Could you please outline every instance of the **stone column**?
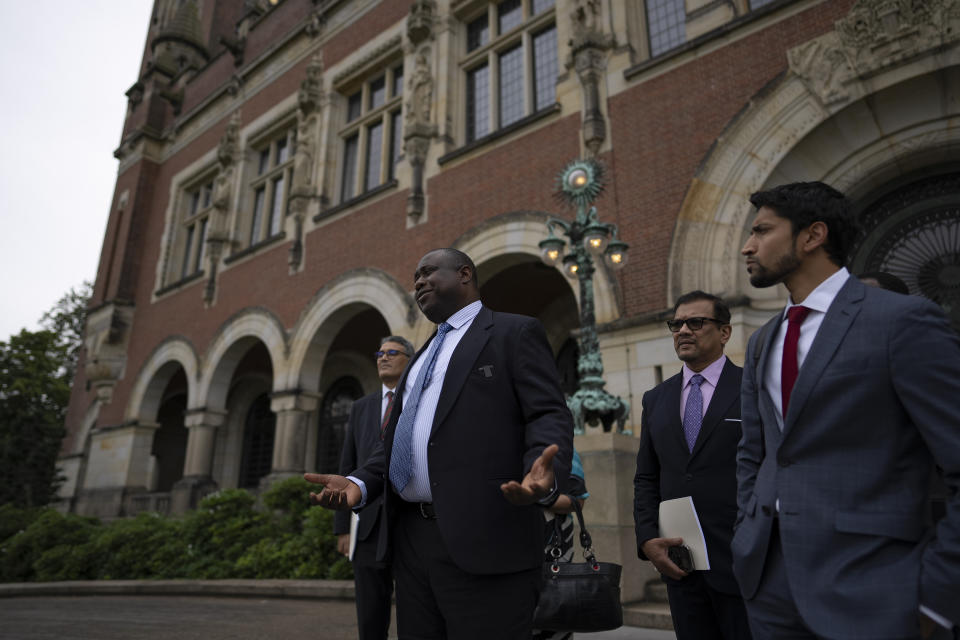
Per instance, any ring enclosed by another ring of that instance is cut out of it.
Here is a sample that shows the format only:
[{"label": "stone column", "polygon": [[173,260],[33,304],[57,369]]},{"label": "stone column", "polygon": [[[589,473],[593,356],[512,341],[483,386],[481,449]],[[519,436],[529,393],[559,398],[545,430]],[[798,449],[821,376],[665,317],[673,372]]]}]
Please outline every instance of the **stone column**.
[{"label": "stone column", "polygon": [[225,423],[227,414],[222,411],[212,411],[204,409],[193,409],[186,412],[184,424],[188,430],[188,437],[182,478],[171,489],[171,512],[179,514],[194,509],[203,497],[218,488],[212,477],[212,465],[217,429]]},{"label": "stone column", "polygon": [[[646,582],[658,577],[651,564],[640,560],[637,556],[633,514],[633,479],[636,469],[636,456],[640,440],[632,436],[614,432],[603,433],[599,429],[575,437],[574,445],[583,462],[586,484],[591,497],[585,502],[584,516],[598,559],[622,564],[621,597],[624,603],[643,599]],[[575,553],[580,555],[578,538],[575,538]]]},{"label": "stone column", "polygon": [[271,398],[271,408],[277,416],[271,473],[263,481],[264,487],[285,478],[301,474],[305,471],[305,452],[311,420],[311,416],[315,415],[319,402],[319,394],[306,392],[299,390],[294,390],[274,393]]}]

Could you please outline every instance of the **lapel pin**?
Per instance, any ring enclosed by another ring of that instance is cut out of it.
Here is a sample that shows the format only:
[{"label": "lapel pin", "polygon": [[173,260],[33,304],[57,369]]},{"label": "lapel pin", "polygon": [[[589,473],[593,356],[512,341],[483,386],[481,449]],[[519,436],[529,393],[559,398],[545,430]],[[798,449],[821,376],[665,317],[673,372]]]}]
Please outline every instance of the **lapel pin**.
[{"label": "lapel pin", "polygon": [[482,372],[486,378],[491,378],[493,375],[493,365],[484,365],[486,366],[478,367],[478,371]]}]

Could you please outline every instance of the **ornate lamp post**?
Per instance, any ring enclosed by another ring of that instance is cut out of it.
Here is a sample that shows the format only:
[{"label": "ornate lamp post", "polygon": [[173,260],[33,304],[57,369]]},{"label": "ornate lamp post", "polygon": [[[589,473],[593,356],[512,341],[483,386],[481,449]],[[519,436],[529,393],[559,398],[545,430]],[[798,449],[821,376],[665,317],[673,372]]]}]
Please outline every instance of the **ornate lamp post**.
[{"label": "ornate lamp post", "polygon": [[[578,363],[579,387],[567,401],[575,422],[575,433],[583,434],[585,423],[594,424],[601,422],[605,432],[610,430],[615,420],[621,433],[629,411],[629,403],[608,393],[604,388],[602,357],[599,350],[594,309],[593,275],[595,270],[593,259],[602,257],[609,267],[620,270],[626,263],[628,245],[618,239],[616,225],[600,222],[593,202],[603,190],[603,167],[592,160],[571,162],[560,175],[557,197],[576,208],[576,216],[572,222],[552,217],[547,221],[548,236],[539,243],[542,261],[549,266],[555,266],[562,260],[563,270],[566,275],[579,281],[580,299],[580,351]],[[570,241],[570,253],[563,255],[566,242],[554,233],[559,228]]]}]

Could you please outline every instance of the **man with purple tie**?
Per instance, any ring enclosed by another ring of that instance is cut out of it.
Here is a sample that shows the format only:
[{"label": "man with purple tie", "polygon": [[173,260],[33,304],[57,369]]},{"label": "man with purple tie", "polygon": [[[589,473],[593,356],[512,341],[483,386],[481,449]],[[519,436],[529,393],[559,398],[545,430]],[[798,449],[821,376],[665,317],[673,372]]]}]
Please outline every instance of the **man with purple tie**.
[{"label": "man with purple tie", "polygon": [[[740,436],[740,394],[741,370],[722,353],[731,333],[729,308],[721,298],[701,291],[693,291],[677,298],[673,318],[666,323],[673,336],[675,350],[683,365],[681,372],[644,394],[642,402],[641,433],[634,484],[635,492],[634,516],[639,558],[649,560],[663,577],[667,590],[675,630],[679,640],[744,640],[750,637],[746,611],[732,572],[729,548],[736,508],[736,449]],[[658,522],[660,501],[691,496],[700,520],[710,561],[710,571],[683,572],[668,556],[668,548],[682,544],[682,539],[660,537]]]}]

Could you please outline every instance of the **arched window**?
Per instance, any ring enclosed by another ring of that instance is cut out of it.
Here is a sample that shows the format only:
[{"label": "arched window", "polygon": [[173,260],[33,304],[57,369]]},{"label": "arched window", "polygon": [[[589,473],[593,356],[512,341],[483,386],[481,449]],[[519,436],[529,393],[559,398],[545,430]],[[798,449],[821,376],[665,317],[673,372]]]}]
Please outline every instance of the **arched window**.
[{"label": "arched window", "polygon": [[158,410],[157,419],[160,426],[154,435],[151,452],[156,461],[157,475],[156,491],[167,492],[171,490],[174,483],[181,479],[183,472],[188,433],[184,425],[184,413],[186,408],[187,398],[186,394],[177,394],[165,400]]},{"label": "arched window", "polygon": [[319,423],[317,443],[317,468],[320,473],[338,473],[340,455],[349,418],[349,414],[353,403],[363,395],[363,390],[358,380],[350,376],[344,376],[335,381],[324,395],[319,417]]},{"label": "arched window", "polygon": [[270,401],[268,393],[263,393],[256,398],[249,409],[245,422],[243,448],[239,484],[240,488],[258,488],[260,479],[268,474],[271,470],[275,431],[276,417],[270,406]]}]

